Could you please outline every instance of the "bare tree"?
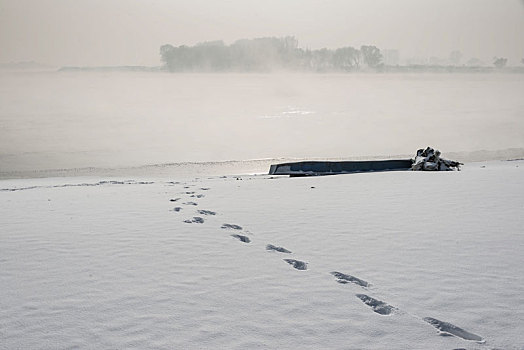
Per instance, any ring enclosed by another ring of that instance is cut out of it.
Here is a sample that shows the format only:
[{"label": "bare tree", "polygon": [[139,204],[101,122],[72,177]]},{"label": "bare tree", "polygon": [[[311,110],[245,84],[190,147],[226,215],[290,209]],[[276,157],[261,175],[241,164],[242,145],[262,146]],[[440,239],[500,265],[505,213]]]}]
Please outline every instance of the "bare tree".
[{"label": "bare tree", "polygon": [[281,38],[271,37],[238,40],[230,45],[226,45],[221,41],[213,41],[200,43],[193,46],[182,45],[177,47],[168,44],[160,47],[160,54],[165,70],[173,72],[190,71],[269,71],[273,69],[302,69],[318,71],[329,71],[333,70],[346,71],[354,71],[359,69],[362,61],[366,63],[368,67],[376,68],[381,65],[383,56],[378,48],[374,46],[362,46],[360,50],[349,46],[331,50],[327,49],[313,50],[299,48],[297,39],[291,36]]},{"label": "bare tree", "polygon": [[506,66],[507,62],[507,58],[499,58],[495,57],[494,60],[493,64],[494,64],[496,68],[504,68]]},{"label": "bare tree", "polygon": [[367,46],[363,45],[365,46],[361,46],[360,52],[361,52],[364,62],[370,67],[374,68],[378,66],[381,62],[383,57],[380,51],[377,47],[373,46]]},{"label": "bare tree", "polygon": [[352,47],[344,47],[342,48],[336,49],[333,55],[333,64],[335,68],[348,71],[359,67],[360,61],[360,52],[356,49]]}]

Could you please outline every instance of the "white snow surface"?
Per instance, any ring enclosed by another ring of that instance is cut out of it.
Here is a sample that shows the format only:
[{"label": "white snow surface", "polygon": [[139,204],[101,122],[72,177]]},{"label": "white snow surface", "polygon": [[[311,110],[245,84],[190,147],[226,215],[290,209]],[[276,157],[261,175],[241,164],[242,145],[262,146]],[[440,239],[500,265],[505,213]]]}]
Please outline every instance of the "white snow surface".
[{"label": "white snow surface", "polygon": [[[172,178],[161,176],[135,179],[84,177],[0,180],[0,349],[475,349],[524,349],[524,306],[524,161],[469,163],[459,172],[381,172],[322,177],[289,178],[258,175],[194,178]],[[455,336],[443,336],[422,318],[430,317],[449,323],[482,337],[484,342],[468,341]],[[364,294],[395,307],[390,316],[376,313],[355,295]],[[370,287],[337,283],[334,270],[370,283]],[[307,262],[307,270],[297,270],[283,258]],[[268,244],[289,249],[291,254],[265,250]],[[240,225],[242,230],[220,228],[223,224]],[[184,223],[194,217],[203,217],[204,223]],[[197,210],[210,210],[217,215],[203,215]],[[246,244],[231,234],[249,237]]]}]

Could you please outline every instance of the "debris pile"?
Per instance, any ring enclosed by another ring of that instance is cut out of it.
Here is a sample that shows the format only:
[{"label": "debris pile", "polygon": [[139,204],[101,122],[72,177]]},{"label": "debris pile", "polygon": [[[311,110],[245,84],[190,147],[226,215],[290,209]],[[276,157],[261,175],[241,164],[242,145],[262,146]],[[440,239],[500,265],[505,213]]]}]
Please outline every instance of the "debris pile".
[{"label": "debris pile", "polygon": [[441,154],[439,150],[435,150],[430,147],[425,148],[427,149],[419,149],[413,162],[412,169],[414,171],[447,171],[460,170],[460,165],[464,164],[459,162],[445,159],[440,157]]}]

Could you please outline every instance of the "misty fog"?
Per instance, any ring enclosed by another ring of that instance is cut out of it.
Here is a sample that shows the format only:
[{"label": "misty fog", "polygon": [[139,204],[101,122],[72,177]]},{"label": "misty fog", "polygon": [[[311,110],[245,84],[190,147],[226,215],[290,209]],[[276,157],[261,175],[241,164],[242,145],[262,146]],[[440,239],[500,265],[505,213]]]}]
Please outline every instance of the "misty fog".
[{"label": "misty fog", "polygon": [[524,147],[523,130],[524,3],[520,1],[471,0],[453,1],[321,1],[317,0],[256,2],[235,0],[227,2],[199,1],[46,1],[22,0],[0,2],[0,171],[95,167],[115,167],[176,162],[195,162],[289,157],[296,158],[342,158],[412,154],[416,149],[430,145],[445,151],[495,150]]},{"label": "misty fog", "polygon": [[191,46],[201,42],[219,40],[229,44],[243,38],[295,36],[302,47],[312,49],[331,49],[348,46],[375,45],[380,49],[398,49],[402,59],[418,60],[434,56],[446,58],[453,50],[460,50],[464,56],[464,63],[472,57],[489,63],[494,56],[509,58],[509,65],[519,65],[524,55],[524,3],[520,0],[371,0],[267,0],[263,2],[255,0],[232,0],[226,1],[196,0],[150,1],[128,0],[99,1],[87,0],[67,1],[61,0],[2,0],[0,6],[0,62],[34,61],[56,66],[158,65],[158,48],[165,44]]},{"label": "misty fog", "polygon": [[433,145],[444,151],[468,151],[524,147],[522,114],[524,82],[520,74],[235,74],[192,74],[100,72],[3,72],[2,77],[0,112],[2,131],[0,142],[2,171],[88,167],[113,167],[176,162],[238,160],[286,157],[312,157],[323,158],[411,154],[418,148]]},{"label": "misty fog", "polygon": [[524,349],[524,254],[524,219],[524,0],[0,0],[0,349],[392,349]]}]

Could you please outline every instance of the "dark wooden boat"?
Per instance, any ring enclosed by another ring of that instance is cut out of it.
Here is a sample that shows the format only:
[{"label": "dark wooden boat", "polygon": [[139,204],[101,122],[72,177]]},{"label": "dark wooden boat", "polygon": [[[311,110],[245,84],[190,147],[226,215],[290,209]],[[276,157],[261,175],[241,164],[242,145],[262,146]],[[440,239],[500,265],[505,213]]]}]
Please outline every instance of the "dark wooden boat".
[{"label": "dark wooden boat", "polygon": [[404,170],[410,170],[412,165],[412,159],[402,159],[398,160],[382,160],[360,161],[306,161],[271,165],[269,172],[270,175],[310,176],[317,176],[343,174],[363,172],[383,171]]}]

